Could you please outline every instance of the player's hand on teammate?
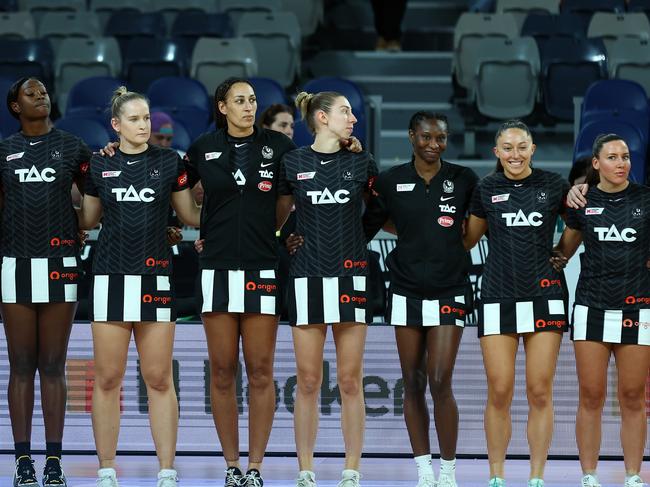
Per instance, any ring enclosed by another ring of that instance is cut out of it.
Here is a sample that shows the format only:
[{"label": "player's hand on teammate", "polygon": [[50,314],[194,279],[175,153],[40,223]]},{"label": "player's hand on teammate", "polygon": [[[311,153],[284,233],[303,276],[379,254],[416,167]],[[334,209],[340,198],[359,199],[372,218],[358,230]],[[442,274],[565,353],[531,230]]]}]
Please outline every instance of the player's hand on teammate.
[{"label": "player's hand on teammate", "polygon": [[203,239],[196,239],[194,243],[194,247],[197,253],[201,253],[202,252],[204,248],[204,244],[205,240]]},{"label": "player's hand on teammate", "polygon": [[585,196],[589,188],[589,185],[585,183],[582,184],[574,185],[569,191],[567,195],[567,200],[566,202],[567,206],[572,208],[577,209],[581,208],[585,206],[587,202]]},{"label": "player's hand on teammate", "polygon": [[116,151],[119,146],[119,142],[108,142],[105,147],[99,150],[100,155],[105,156],[113,157],[115,155]]},{"label": "player's hand on teammate", "polygon": [[341,147],[346,149],[351,152],[358,153],[362,151],[363,149],[361,142],[356,137],[352,136],[347,139],[341,139],[340,142]]},{"label": "player's hand on teammate", "polygon": [[82,248],[84,247],[89,236],[89,235],[86,231],[80,230],[78,232],[79,247]]},{"label": "player's hand on teammate", "polygon": [[562,271],[566,267],[568,260],[561,252],[557,250],[553,250],[552,255],[549,260],[554,269],[558,272]]},{"label": "player's hand on teammate", "polygon": [[167,229],[167,239],[169,246],[173,246],[181,242],[183,237],[181,229],[170,225]]},{"label": "player's hand on teammate", "polygon": [[303,245],[304,241],[303,236],[292,233],[286,238],[285,245],[287,250],[290,255],[294,255],[299,248]]}]

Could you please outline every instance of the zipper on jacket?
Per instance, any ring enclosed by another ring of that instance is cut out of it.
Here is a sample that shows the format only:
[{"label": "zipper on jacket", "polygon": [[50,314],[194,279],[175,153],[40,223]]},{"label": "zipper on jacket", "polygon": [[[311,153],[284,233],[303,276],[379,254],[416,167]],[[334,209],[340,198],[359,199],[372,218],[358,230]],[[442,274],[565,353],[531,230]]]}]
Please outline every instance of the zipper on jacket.
[{"label": "zipper on jacket", "polygon": [[241,270],[243,266],[242,263],[241,234],[242,236],[242,224],[243,202],[244,190],[240,188],[239,191],[240,195],[240,199],[238,215],[238,253],[239,265],[238,269]]}]

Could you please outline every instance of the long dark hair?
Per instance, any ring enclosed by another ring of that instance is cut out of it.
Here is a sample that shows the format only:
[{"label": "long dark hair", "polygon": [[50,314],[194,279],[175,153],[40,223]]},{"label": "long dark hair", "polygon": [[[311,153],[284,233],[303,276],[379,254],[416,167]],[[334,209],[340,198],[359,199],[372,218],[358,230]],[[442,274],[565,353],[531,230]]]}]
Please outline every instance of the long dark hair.
[{"label": "long dark hair", "polygon": [[295,111],[289,106],[285,104],[271,104],[267,109],[262,112],[258,121],[258,127],[270,127],[274,123],[276,118],[278,114],[283,113],[287,113],[293,116]]},{"label": "long dark hair", "polygon": [[[596,137],[592,146],[592,158],[599,158],[600,153],[604,145],[609,142],[619,140],[626,142],[621,136],[613,133],[601,134]],[[588,167],[586,175],[586,183],[590,186],[597,185],[600,181],[599,171],[594,168],[593,163]]]},{"label": "long dark hair", "polygon": [[[518,129],[524,131],[532,140],[532,134],[529,128],[525,123],[518,119],[512,119],[505,122],[500,126],[495,135],[495,146],[498,145],[498,140],[501,135],[507,130],[512,129]],[[497,157],[495,172],[504,172],[503,166]],[[532,168],[532,162],[531,165]]]},{"label": "long dark hair", "polygon": [[234,84],[241,83],[247,84],[254,90],[253,86],[249,80],[244,78],[230,77],[219,84],[215,91],[214,97],[215,113],[214,120],[215,118],[215,124],[217,129],[223,128],[227,129],[227,119],[225,115],[220,112],[218,105],[219,102],[226,102],[227,95]]}]

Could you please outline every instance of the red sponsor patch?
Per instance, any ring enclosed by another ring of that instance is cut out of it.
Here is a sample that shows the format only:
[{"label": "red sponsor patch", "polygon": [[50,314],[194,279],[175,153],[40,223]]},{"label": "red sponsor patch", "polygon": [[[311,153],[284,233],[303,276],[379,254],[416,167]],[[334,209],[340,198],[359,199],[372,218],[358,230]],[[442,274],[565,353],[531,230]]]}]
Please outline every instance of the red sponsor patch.
[{"label": "red sponsor patch", "polygon": [[258,185],[258,189],[264,192],[267,192],[271,190],[272,188],[272,183],[269,181],[261,181]]},{"label": "red sponsor patch", "polygon": [[177,179],[177,185],[181,187],[186,185],[188,181],[187,173],[185,172],[183,172]]},{"label": "red sponsor patch", "polygon": [[442,216],[438,218],[438,224],[444,227],[450,227],[454,224],[454,220],[452,217],[446,216]]}]

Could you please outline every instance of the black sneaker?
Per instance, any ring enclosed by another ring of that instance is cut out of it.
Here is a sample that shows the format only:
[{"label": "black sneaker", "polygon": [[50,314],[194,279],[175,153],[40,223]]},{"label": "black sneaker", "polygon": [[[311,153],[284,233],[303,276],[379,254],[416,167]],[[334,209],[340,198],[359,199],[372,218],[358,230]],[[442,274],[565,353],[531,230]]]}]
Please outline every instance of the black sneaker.
[{"label": "black sneaker", "polygon": [[236,467],[228,467],[226,471],[226,475],[224,487],[241,487],[247,484],[243,483],[244,477],[240,469]]},{"label": "black sneaker", "polygon": [[37,482],[36,473],[33,464],[34,463],[30,456],[26,455],[19,457],[16,461],[16,467],[13,482],[13,487],[39,487],[38,480]]},{"label": "black sneaker", "polygon": [[43,487],[67,487],[66,479],[61,466],[60,458],[52,456],[46,459],[46,464],[44,468],[43,479]]},{"label": "black sneaker", "polygon": [[263,479],[260,472],[256,469],[249,469],[246,474],[241,485],[244,487],[262,487],[264,484]]}]

